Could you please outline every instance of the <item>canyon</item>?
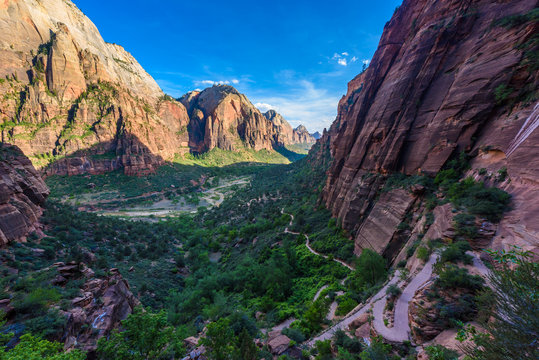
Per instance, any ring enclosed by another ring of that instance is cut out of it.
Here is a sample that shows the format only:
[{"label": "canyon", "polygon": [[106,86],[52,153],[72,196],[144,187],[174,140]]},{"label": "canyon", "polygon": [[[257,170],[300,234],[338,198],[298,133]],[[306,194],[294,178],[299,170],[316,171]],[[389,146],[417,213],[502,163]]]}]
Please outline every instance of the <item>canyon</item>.
[{"label": "canyon", "polygon": [[[453,155],[463,152],[470,154],[472,167],[468,175],[487,181],[477,170],[484,168],[491,174],[505,167],[512,181],[500,185],[513,196],[514,208],[502,221],[494,242],[501,247],[514,244],[535,252],[539,250],[538,223],[533,220],[539,213],[539,208],[524,199],[538,198],[539,163],[537,158],[539,133],[531,131],[515,145],[514,139],[524,132],[521,127],[533,126],[538,76],[534,63],[525,49],[532,42],[537,30],[537,23],[533,21],[509,26],[498,24],[500,13],[508,18],[533,11],[537,1],[498,2],[476,1],[472,5],[453,0],[442,4],[425,1],[405,1],[386,25],[378,48],[369,67],[348,84],[348,92],[340,101],[337,119],[321,140],[322,146],[330,149],[333,160],[322,196],[326,205],[355,238],[357,252],[366,247],[396,255],[390,244],[399,241],[396,228],[413,202],[414,194],[393,190],[376,200],[376,195],[384,186],[387,175],[396,172],[411,175],[438,173]],[[498,95],[502,89],[511,89],[502,100]],[[518,218],[518,227],[513,223]]]},{"label": "canyon", "polygon": [[0,91],[3,95],[0,104],[0,114],[2,141],[16,145],[46,174],[96,174],[121,169],[127,174],[142,176],[153,172],[165,162],[188,153],[203,153],[216,147],[226,150],[250,149],[271,151],[289,144],[315,141],[304,128],[282,135],[280,131],[289,131],[290,126],[281,116],[276,125],[252,105],[246,97],[230,86],[215,86],[200,92],[192,92],[177,100],[165,94],[154,80],[127,51],[118,45],[105,42],[92,22],[70,1],[11,0],[2,3],[0,10],[2,33],[0,37]]},{"label": "canyon", "polygon": [[[538,4],[537,0],[463,1],[404,0],[386,24],[370,65],[348,83],[347,93],[339,101],[336,118],[329,129],[311,134],[303,124],[295,128],[273,109],[263,113],[234,87],[222,84],[190,92],[177,99],[165,94],[139,63],[119,45],[106,43],[93,23],[69,0],[7,0],[0,3],[0,125],[0,268],[4,276],[0,283],[0,305],[16,343],[25,332],[63,343],[63,350],[83,350],[89,358],[116,358],[108,353],[144,351],[129,344],[129,321],[156,321],[135,331],[149,337],[168,336],[154,354],[187,360],[219,358],[214,351],[237,351],[226,356],[309,358],[343,358],[358,359],[376,351],[403,358],[429,359],[438,346],[461,357],[466,351],[454,338],[471,324],[480,330],[505,319],[492,307],[498,292],[494,278],[506,270],[513,275],[528,262],[535,270],[539,252],[539,201]],[[300,144],[310,147],[308,155],[290,164],[267,164],[263,156],[292,152],[287,147]],[[537,277],[522,276],[522,292],[536,289]],[[522,349],[523,359],[538,349]],[[534,325],[525,318],[518,326]],[[522,254],[503,261],[503,255]]]}]

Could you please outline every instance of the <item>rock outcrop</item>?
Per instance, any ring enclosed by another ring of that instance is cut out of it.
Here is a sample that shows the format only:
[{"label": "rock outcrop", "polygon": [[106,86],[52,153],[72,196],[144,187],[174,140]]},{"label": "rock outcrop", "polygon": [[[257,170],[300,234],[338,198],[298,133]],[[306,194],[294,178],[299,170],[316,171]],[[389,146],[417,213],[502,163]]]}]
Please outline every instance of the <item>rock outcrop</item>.
[{"label": "rock outcrop", "polygon": [[132,293],[127,282],[115,268],[110,270],[111,275],[105,278],[94,278],[92,270],[81,264],[61,264],[57,264],[60,275],[66,282],[83,278],[85,282],[81,289],[82,295],[71,300],[72,308],[66,311],[67,322],[64,336],[66,349],[77,348],[92,353],[97,349],[97,342],[100,338],[109,334],[111,330],[119,327],[121,321],[127,318],[140,303]]},{"label": "rock outcrop", "polygon": [[40,230],[39,218],[42,213],[42,206],[49,194],[49,190],[29,160],[17,147],[3,144],[0,143],[0,247],[14,241],[24,241],[29,233]]},{"label": "rock outcrop", "polygon": [[175,154],[188,151],[188,136],[186,131],[189,121],[186,111],[182,104],[165,95],[153,79],[128,52],[118,45],[105,43],[94,24],[70,1],[58,0],[7,0],[0,5],[0,91],[0,116],[2,141],[16,144],[37,166],[44,166],[51,162],[61,161],[46,171],[60,174],[97,173],[124,167],[126,173],[142,175],[152,171],[164,160],[171,159]]},{"label": "rock outcrop", "polygon": [[305,126],[301,125],[294,129],[291,126],[282,116],[274,110],[269,110],[263,115],[274,124],[275,131],[275,142],[278,146],[282,146],[290,144],[305,143],[314,143],[316,140],[307,130]]},{"label": "rock outcrop", "polygon": [[190,117],[189,132],[189,146],[194,152],[201,153],[216,148],[228,150],[236,150],[247,147],[256,150],[270,150],[290,144],[305,142],[312,140],[306,129],[302,127],[306,134],[293,130],[289,123],[279,114],[272,110],[263,114],[248,100],[246,96],[238,92],[234,87],[227,85],[215,85],[200,92],[194,90],[182,96],[179,100],[186,108]]},{"label": "rock outcrop", "polygon": [[[538,83],[537,60],[532,54],[538,48],[534,39],[537,33],[536,0],[499,1],[495,2],[483,0],[434,2],[425,0],[405,0],[386,25],[378,48],[369,67],[349,83],[347,93],[340,101],[336,120],[319,141],[318,151],[329,148],[333,159],[323,193],[323,201],[349,232],[354,236],[368,225],[371,212],[385,206],[384,197],[378,197],[388,174],[399,172],[409,175],[437,173],[453,154],[466,150],[472,157],[472,168],[491,167],[493,172],[503,167],[507,168],[511,182],[501,186],[514,196],[513,211],[502,220],[495,243],[501,246],[517,242],[528,250],[539,250],[539,222],[532,220],[539,212],[539,158],[533,155],[539,153],[539,133],[536,129],[539,113],[536,104]],[[367,239],[382,253],[388,237],[380,232]],[[390,217],[400,217],[400,211],[396,211]],[[361,246],[361,236],[355,247]]]},{"label": "rock outcrop", "polygon": [[217,147],[227,150],[235,150],[241,147],[271,150],[281,142],[280,130],[263,116],[246,98],[231,87],[214,87],[201,92],[192,92],[182,98],[180,102],[164,94],[155,81],[125,49],[118,45],[105,42],[92,22],[69,0],[6,0],[0,6],[0,129],[2,141],[17,145],[46,174],[74,175],[84,173],[96,174],[119,169],[130,175],[145,175],[152,172],[165,161],[188,152],[202,152]]},{"label": "rock outcrop", "polygon": [[293,132],[293,143],[314,143],[316,140],[308,131],[306,127],[304,125],[300,125],[294,129]]}]

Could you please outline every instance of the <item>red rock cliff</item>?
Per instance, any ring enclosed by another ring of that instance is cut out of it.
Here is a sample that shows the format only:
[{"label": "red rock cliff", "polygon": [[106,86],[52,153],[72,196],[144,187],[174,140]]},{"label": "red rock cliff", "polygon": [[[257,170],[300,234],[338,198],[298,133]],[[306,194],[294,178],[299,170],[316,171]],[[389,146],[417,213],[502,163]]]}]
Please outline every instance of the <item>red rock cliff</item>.
[{"label": "red rock cliff", "polygon": [[339,103],[338,116],[328,132],[320,139],[322,149],[329,147],[333,159],[323,193],[323,200],[331,211],[355,237],[357,251],[368,245],[382,252],[387,250],[404,213],[414,204],[413,194],[393,192],[378,198],[379,191],[384,182],[384,177],[370,175],[400,172],[410,175],[420,173],[435,174],[455,152],[467,151],[473,156],[472,168],[486,167],[493,171],[506,166],[512,182],[502,186],[513,195],[514,208],[502,221],[495,241],[500,244],[505,242],[518,243],[530,249],[539,247],[539,224],[536,220],[539,212],[539,134],[536,102],[538,78],[536,53],[537,21],[537,0],[490,1],[482,0],[451,0],[445,1],[405,0],[386,25],[378,48],[368,69],[349,83],[348,92]]},{"label": "red rock cliff", "polygon": [[28,159],[22,153],[19,149],[13,146],[4,145],[0,144],[0,247],[5,245],[13,241],[24,241],[27,235],[31,232],[39,229],[39,218],[42,213],[42,206],[49,193],[49,191],[47,187]]}]

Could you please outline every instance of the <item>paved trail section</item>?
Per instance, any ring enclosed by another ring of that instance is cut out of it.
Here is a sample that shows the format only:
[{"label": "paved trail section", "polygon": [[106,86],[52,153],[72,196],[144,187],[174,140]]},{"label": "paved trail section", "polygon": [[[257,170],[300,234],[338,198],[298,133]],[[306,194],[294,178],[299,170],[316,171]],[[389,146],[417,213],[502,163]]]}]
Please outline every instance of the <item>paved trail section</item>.
[{"label": "paved trail section", "polygon": [[331,339],[338,330],[342,330],[345,331],[353,321],[357,319],[361,315],[367,312],[376,301],[385,296],[387,289],[391,284],[395,284],[399,279],[400,272],[398,270],[394,276],[378,293],[371,297],[367,303],[359,305],[354,309],[344,318],[334,325],[328,328],[321,333],[310,340],[306,344],[310,347],[314,346],[317,341],[322,341],[326,340]]},{"label": "paved trail section", "polygon": [[386,339],[392,342],[403,342],[410,339],[410,331],[408,315],[409,304],[417,290],[427,282],[431,278],[433,271],[433,267],[439,258],[439,254],[433,253],[423,268],[405,288],[396,302],[395,307],[393,327],[389,328],[384,324],[383,315],[387,300],[386,296],[379,300],[374,304],[373,313],[374,318],[373,325],[377,333]]}]

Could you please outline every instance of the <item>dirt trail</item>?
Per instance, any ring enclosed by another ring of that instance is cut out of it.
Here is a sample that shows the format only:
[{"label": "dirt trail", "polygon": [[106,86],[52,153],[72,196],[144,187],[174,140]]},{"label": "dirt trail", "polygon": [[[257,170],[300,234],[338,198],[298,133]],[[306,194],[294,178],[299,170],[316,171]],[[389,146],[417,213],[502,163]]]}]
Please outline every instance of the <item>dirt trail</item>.
[{"label": "dirt trail", "polygon": [[[302,234],[305,236],[306,240],[306,246],[311,253],[315,255],[320,256],[326,259],[329,257],[314,250],[310,245],[310,240],[307,234]],[[332,260],[344,266],[353,271],[354,269],[353,267],[342,260],[335,258]],[[283,208],[280,213],[288,215],[292,218],[291,219],[288,226],[292,225],[294,218],[295,217],[291,214],[285,213]],[[300,233],[290,231],[287,226],[284,231],[284,233],[288,233],[294,235],[300,235]]]}]

